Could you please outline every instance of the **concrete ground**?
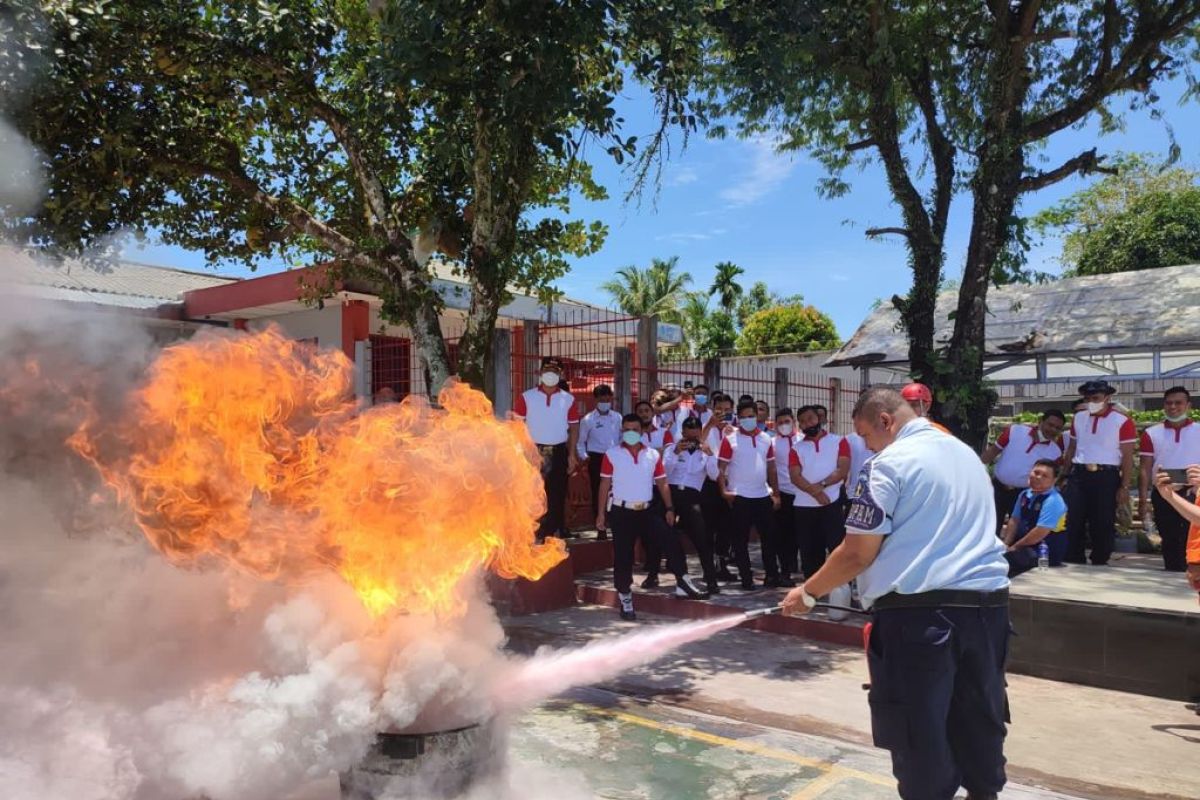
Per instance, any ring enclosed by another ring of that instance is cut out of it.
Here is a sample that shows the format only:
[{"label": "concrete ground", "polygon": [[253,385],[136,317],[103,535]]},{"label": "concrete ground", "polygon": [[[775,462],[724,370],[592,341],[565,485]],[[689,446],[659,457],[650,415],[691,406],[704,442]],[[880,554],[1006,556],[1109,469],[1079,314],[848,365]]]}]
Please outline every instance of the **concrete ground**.
[{"label": "concrete ground", "polygon": [[[513,747],[517,761],[579,771],[598,798],[752,797],[757,798],[894,798],[887,755],[870,747],[869,715],[863,687],[868,675],[861,650],[823,645],[795,637],[735,629],[687,647],[657,663],[529,713],[514,730]],[[1013,786],[1004,794],[1005,799],[1063,797],[1131,800],[1200,798],[1200,716],[1182,703],[1014,675],[1009,679],[1013,719],[1007,749]],[[612,609],[586,606],[507,620],[511,649],[528,653],[542,646],[573,646],[650,625],[671,624],[672,620],[642,619],[635,623],[620,622]],[[580,740],[597,743],[580,751]]]},{"label": "concrete ground", "polygon": [[1107,566],[1073,565],[1042,571],[1034,570],[1013,579],[1013,595],[1060,600],[1069,600],[1184,613],[1200,618],[1200,607],[1196,592],[1191,590],[1184,574],[1164,572],[1161,556],[1115,553]]}]

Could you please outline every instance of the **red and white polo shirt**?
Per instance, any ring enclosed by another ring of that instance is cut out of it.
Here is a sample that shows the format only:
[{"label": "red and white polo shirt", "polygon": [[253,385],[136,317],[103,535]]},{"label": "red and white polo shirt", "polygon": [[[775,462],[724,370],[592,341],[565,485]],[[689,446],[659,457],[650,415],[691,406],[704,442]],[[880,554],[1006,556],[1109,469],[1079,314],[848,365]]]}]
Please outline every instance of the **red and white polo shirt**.
[{"label": "red and white polo shirt", "polygon": [[1028,484],[1028,475],[1035,461],[1046,459],[1061,462],[1066,447],[1060,437],[1050,440],[1042,440],[1038,425],[1015,423],[1005,428],[994,444],[1002,450],[994,465],[994,477],[1001,483],[1011,488],[1026,488]]},{"label": "red and white polo shirt", "polygon": [[750,434],[740,430],[723,438],[718,455],[718,462],[726,465],[726,481],[728,490],[736,496],[753,499],[771,496],[768,480],[768,469],[773,467],[775,457],[772,439],[764,433],[757,430]]},{"label": "red and white polo shirt", "polygon": [[[850,460],[851,450],[849,442],[840,435],[822,431],[816,438],[805,437],[794,445],[789,462],[789,467],[793,465],[799,466],[804,480],[810,483],[819,483],[837,470],[839,458]],[[797,491],[794,506],[799,507],[817,507],[821,505],[813,496],[806,492]],[[825,488],[824,494],[831,502],[838,499],[841,490],[835,486]]]},{"label": "red and white polo shirt", "polygon": [[802,438],[800,434],[793,433],[786,436],[780,434],[774,437],[773,444],[775,448],[777,485],[780,492],[794,495],[800,492],[792,483],[790,478],[789,467],[793,450],[797,442]]},{"label": "red and white polo shirt", "polygon": [[537,445],[555,445],[567,442],[569,433],[569,426],[578,424],[580,419],[574,397],[570,392],[556,389],[546,393],[540,386],[525,391],[518,396],[514,404],[514,417],[524,421],[532,439]]},{"label": "red and white polo shirt", "polygon": [[661,455],[658,451],[640,444],[632,447],[622,444],[607,451],[602,461],[600,475],[612,481],[611,495],[614,501],[624,503],[637,503],[650,502],[653,496],[655,480],[667,477]]},{"label": "red and white polo shirt", "polygon": [[1076,445],[1073,463],[1119,466],[1121,462],[1120,445],[1137,441],[1136,427],[1129,417],[1117,411],[1110,404],[1102,414],[1092,414],[1084,409],[1074,415],[1070,428],[1071,436]]},{"label": "red and white polo shirt", "polygon": [[1167,421],[1150,426],[1142,432],[1140,444],[1140,454],[1142,458],[1153,458],[1152,470],[1165,469],[1181,469],[1200,463],[1200,427],[1188,419],[1178,424]]}]

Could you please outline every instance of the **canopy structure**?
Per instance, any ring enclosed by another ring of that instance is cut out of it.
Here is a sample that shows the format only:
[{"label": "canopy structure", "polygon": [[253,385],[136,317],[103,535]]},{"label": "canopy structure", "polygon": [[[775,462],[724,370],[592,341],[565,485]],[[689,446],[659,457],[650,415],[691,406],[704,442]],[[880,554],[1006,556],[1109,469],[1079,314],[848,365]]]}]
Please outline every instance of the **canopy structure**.
[{"label": "canopy structure", "polygon": [[[985,374],[997,384],[1002,401],[1075,396],[1078,384],[1090,378],[1105,377],[1129,397],[1151,396],[1176,383],[1193,388],[1200,378],[1200,264],[1066,279],[1043,284],[1003,286],[989,291],[985,349]],[[846,344],[827,361],[825,366],[853,366],[878,379],[890,380],[907,373],[907,342],[898,311],[888,302],[872,312]],[[935,344],[944,345],[950,340],[958,292],[952,290],[939,295],[936,312]]]}]

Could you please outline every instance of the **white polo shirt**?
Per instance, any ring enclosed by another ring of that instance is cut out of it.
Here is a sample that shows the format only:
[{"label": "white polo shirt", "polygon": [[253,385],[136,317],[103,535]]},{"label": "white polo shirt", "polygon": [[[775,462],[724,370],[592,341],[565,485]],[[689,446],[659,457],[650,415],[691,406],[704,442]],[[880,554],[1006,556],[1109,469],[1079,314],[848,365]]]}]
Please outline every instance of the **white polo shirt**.
[{"label": "white polo shirt", "polygon": [[1165,421],[1148,427],[1141,435],[1140,448],[1140,457],[1153,459],[1152,470],[1165,469],[1181,469],[1200,463],[1200,425],[1196,425],[1190,418],[1177,425]]},{"label": "white polo shirt", "polygon": [[621,445],[608,450],[602,462],[601,477],[612,479],[611,495],[614,501],[629,503],[651,502],[653,496],[655,480],[666,476],[660,452],[644,446],[632,447]]},{"label": "white polo shirt", "polygon": [[1115,466],[1121,465],[1121,456],[1120,445],[1137,441],[1136,427],[1130,418],[1116,410],[1110,405],[1102,414],[1094,415],[1085,410],[1075,413],[1070,428],[1071,435],[1076,444],[1076,448],[1073,460],[1074,464],[1093,464]]},{"label": "white polo shirt", "polygon": [[644,444],[661,452],[669,445],[675,441],[675,437],[670,429],[662,428],[654,428],[647,434],[643,434],[642,440]]},{"label": "white polo shirt", "polygon": [[673,431],[677,439],[681,438],[682,430],[682,423],[689,418],[696,418],[700,420],[702,426],[706,425],[712,416],[713,412],[711,408],[706,408],[701,411],[692,406],[687,407],[689,408],[677,410],[675,423]]},{"label": "white polo shirt", "polygon": [[844,484],[848,494],[854,486],[858,476],[867,460],[875,453],[868,448],[864,439],[856,433],[851,433],[844,437],[850,448],[850,464]]},{"label": "white polo shirt", "polygon": [[535,444],[542,445],[555,445],[564,443],[568,440],[569,426],[580,422],[574,396],[570,392],[556,389],[548,393],[538,386],[519,394],[514,404],[514,417],[524,421]]},{"label": "white polo shirt", "polygon": [[1042,440],[1038,425],[1015,423],[1003,430],[994,444],[1002,450],[994,464],[993,475],[997,481],[1011,488],[1026,488],[1028,484],[1028,475],[1035,462],[1044,459],[1061,462],[1066,448],[1060,437],[1052,440]]},{"label": "white polo shirt", "polygon": [[676,451],[680,442],[675,442],[666,447],[663,454],[668,483],[673,486],[681,486],[692,489],[698,490],[702,489],[707,473],[707,464],[713,458],[698,449],[692,453]]},{"label": "white polo shirt", "polygon": [[786,436],[779,434],[773,440],[776,459],[775,464],[778,488],[781,493],[795,495],[800,492],[792,483],[790,477],[789,466],[793,449],[797,441],[802,438],[800,434],[794,433]]},{"label": "white polo shirt", "polygon": [[772,439],[757,429],[752,435],[740,430],[723,438],[718,455],[718,461],[726,466],[727,489],[736,496],[752,499],[768,497],[770,493],[767,469],[772,468],[775,458]]},{"label": "white polo shirt", "polygon": [[[846,439],[839,435],[823,431],[815,438],[805,437],[794,446],[789,461],[789,466],[796,465],[800,467],[802,476],[810,483],[818,483],[836,471],[839,458],[849,459],[851,455],[850,446]],[[817,507],[821,505],[813,496],[806,492],[797,492],[794,505],[798,507]],[[826,486],[823,493],[831,502],[837,500],[841,490]]]},{"label": "white polo shirt", "polygon": [[585,415],[580,424],[580,430],[577,447],[578,456],[586,458],[589,453],[602,455],[620,443],[622,420],[622,415],[610,409],[606,414],[601,414],[598,410],[594,410]]}]

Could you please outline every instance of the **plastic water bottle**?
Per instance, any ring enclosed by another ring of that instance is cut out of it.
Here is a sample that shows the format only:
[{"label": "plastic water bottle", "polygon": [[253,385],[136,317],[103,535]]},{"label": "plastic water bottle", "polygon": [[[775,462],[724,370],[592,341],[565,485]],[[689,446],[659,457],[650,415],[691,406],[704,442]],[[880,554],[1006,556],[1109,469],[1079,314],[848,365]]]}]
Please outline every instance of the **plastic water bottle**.
[{"label": "plastic water bottle", "polygon": [[1044,541],[1038,544],[1037,551],[1038,560],[1037,569],[1041,571],[1047,571],[1049,568],[1049,561],[1048,546]]}]

